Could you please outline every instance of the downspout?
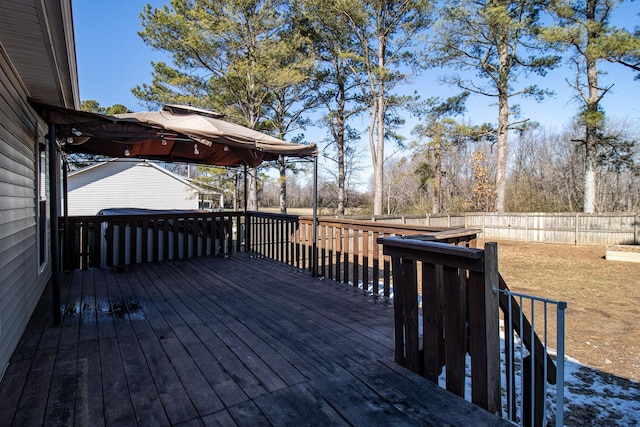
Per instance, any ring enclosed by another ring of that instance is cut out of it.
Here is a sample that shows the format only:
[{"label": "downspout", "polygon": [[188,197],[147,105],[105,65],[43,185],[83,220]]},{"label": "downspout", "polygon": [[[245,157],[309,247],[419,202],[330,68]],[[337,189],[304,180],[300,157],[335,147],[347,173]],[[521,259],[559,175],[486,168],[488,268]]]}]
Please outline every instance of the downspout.
[{"label": "downspout", "polygon": [[311,263],[312,269],[312,277],[317,277],[317,265],[318,261],[317,252],[317,206],[318,184],[318,156],[314,156],[314,170],[313,193],[313,212],[312,235],[312,259]]},{"label": "downspout", "polygon": [[50,229],[51,251],[52,279],[52,303],[53,325],[61,325],[61,314],[60,309],[61,305],[60,288],[60,268],[59,245],[58,206],[59,202],[58,195],[58,186],[59,182],[56,139],[56,128],[55,124],[49,124],[49,171],[50,193]]}]

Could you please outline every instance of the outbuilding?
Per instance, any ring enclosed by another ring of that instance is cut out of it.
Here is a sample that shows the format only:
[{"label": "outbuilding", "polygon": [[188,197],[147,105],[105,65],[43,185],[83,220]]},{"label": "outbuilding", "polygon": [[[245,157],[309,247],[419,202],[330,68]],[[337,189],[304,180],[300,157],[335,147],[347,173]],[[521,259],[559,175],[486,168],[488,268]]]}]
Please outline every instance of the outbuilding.
[{"label": "outbuilding", "polygon": [[191,209],[200,209],[200,189],[186,178],[173,173],[151,161],[129,158],[116,158],[102,162],[68,173],[68,191],[69,215],[97,215],[100,210],[114,208],[134,208],[160,210]]}]

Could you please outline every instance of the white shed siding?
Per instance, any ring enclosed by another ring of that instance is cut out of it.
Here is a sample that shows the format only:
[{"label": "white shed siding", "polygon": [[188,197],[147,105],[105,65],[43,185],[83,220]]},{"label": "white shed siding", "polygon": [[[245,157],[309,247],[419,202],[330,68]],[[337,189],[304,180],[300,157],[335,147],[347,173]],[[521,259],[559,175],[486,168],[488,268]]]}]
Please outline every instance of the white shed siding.
[{"label": "white shed siding", "polygon": [[69,190],[69,215],[96,215],[101,209],[110,208],[180,209],[198,209],[198,197],[193,187],[189,186],[186,182],[150,163],[131,159],[117,159],[70,175],[68,180]]},{"label": "white shed siding", "polygon": [[38,264],[38,250],[36,212],[36,181],[37,177],[36,154],[36,128],[39,124],[41,136],[45,131],[46,127],[26,102],[27,93],[15,74],[0,44],[0,379],[26,327],[32,313],[51,275],[49,263],[41,270]]}]

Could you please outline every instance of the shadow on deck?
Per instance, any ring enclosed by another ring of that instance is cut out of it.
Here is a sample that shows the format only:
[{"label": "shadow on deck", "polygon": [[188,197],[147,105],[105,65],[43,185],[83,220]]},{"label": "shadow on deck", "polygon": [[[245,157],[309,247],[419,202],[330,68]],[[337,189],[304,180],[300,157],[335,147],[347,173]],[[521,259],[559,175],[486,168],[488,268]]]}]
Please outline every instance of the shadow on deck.
[{"label": "shadow on deck", "polygon": [[393,308],[336,282],[311,278],[308,273],[270,260],[251,258],[240,252],[229,259],[215,257],[141,265],[118,272],[112,269],[76,270],[69,274],[63,289],[63,326],[53,328],[50,321],[50,290],[46,291],[0,384],[0,426],[71,425],[381,425],[509,425],[393,362]]}]

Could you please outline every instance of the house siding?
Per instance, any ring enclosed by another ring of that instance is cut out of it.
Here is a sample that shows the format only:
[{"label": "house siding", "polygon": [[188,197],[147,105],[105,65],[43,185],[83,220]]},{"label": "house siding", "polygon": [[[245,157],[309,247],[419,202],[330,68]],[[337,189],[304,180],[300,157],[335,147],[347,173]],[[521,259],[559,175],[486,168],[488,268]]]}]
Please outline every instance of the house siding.
[{"label": "house siding", "polygon": [[197,192],[185,182],[149,163],[133,159],[117,159],[70,175],[68,181],[69,215],[96,215],[101,209],[112,208],[176,209],[198,209],[198,203]]},{"label": "house siding", "polygon": [[[40,140],[46,131],[46,126],[26,102],[27,94],[0,45],[0,379],[4,372],[43,291],[51,276],[50,262],[40,267],[38,260],[38,235],[37,228],[36,191],[38,174],[36,160],[37,143],[35,130],[39,128]],[[49,238],[47,234],[47,246]]]}]

